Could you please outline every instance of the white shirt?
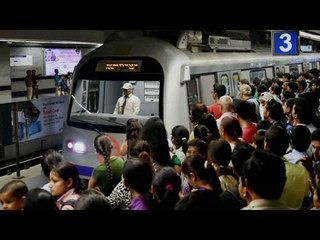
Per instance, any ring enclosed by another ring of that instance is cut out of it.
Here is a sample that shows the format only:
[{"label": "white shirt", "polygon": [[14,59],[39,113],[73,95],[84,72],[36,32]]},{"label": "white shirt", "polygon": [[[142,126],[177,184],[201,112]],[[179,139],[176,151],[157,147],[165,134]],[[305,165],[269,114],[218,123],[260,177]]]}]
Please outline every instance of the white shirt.
[{"label": "white shirt", "polygon": [[[140,106],[141,102],[139,98],[136,96],[132,94],[130,94],[127,99],[127,101],[124,110],[124,115],[136,115],[138,114],[140,110]],[[125,100],[125,97],[123,96],[119,98],[116,104],[113,114],[121,114],[122,107]]]}]

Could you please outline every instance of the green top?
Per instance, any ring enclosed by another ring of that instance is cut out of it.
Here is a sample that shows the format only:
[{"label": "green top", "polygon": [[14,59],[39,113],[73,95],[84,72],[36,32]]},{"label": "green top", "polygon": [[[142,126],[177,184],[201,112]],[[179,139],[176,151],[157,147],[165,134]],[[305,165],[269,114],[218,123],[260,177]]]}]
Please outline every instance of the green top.
[{"label": "green top", "polygon": [[113,156],[109,159],[111,160],[111,164],[112,180],[110,181],[109,177],[109,173],[107,169],[107,167],[105,163],[103,163],[97,166],[94,170],[92,175],[95,180],[96,178],[97,184],[101,192],[106,196],[108,196],[121,179],[122,171],[124,163],[122,159],[118,157]]}]

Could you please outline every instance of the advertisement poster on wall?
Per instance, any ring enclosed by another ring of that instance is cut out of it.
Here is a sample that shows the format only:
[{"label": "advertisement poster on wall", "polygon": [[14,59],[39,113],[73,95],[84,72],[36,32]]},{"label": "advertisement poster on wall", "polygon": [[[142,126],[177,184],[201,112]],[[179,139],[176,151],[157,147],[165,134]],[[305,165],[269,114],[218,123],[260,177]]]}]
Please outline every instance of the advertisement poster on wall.
[{"label": "advertisement poster on wall", "polygon": [[20,103],[18,107],[18,137],[20,142],[40,138],[45,136],[57,134],[62,133],[63,129],[65,111],[67,102],[68,100],[68,96],[59,96],[53,98],[43,99],[39,99],[31,101]]},{"label": "advertisement poster on wall", "polygon": [[54,75],[54,69],[58,69],[59,70],[59,74],[66,74],[71,73],[73,72],[76,65],[77,65],[81,58],[81,50],[79,49],[56,49],[48,48],[44,50],[45,73],[46,76]]}]

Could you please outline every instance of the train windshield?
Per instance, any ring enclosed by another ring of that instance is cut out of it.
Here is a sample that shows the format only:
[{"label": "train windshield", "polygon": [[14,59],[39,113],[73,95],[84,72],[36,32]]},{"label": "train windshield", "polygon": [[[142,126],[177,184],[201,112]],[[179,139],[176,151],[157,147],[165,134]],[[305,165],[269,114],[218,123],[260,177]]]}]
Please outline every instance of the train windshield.
[{"label": "train windshield", "polygon": [[[120,80],[96,80],[80,79],[76,81],[75,90],[70,103],[72,103],[69,116],[69,124],[73,123],[85,127],[86,124],[97,126],[109,126],[116,132],[117,127],[124,127],[129,118],[137,118],[143,123],[152,116],[159,116],[160,81],[134,80],[118,81]],[[99,129],[104,131],[107,129]]]}]

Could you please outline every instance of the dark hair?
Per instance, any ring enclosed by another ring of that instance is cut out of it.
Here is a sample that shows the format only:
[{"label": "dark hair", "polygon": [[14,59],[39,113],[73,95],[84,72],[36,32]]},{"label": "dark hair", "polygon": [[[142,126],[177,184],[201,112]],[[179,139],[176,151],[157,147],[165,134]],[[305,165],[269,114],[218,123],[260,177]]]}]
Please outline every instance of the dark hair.
[{"label": "dark hair", "polygon": [[16,198],[21,198],[27,194],[28,190],[28,188],[25,182],[21,180],[12,180],[7,183],[0,189],[0,193],[11,192],[12,192],[12,196]]},{"label": "dark hair", "polygon": [[214,84],[213,86],[214,90],[213,88],[214,93],[216,93],[219,99],[222,95],[223,97],[226,93],[226,89],[225,85],[221,84]]},{"label": "dark hair", "polygon": [[208,156],[210,156],[216,163],[225,167],[227,167],[230,162],[231,156],[231,148],[229,143],[223,139],[218,139],[220,140],[215,140],[210,142],[208,145]]},{"label": "dark hair", "polygon": [[182,172],[187,175],[190,175],[190,173],[194,173],[198,178],[208,183],[214,189],[215,193],[216,191],[219,195],[222,191],[220,183],[220,182],[217,176],[214,168],[210,165],[206,166],[205,168],[205,164],[206,160],[201,156],[199,155],[191,155],[186,157],[182,164]]},{"label": "dark hair", "polygon": [[111,207],[102,193],[94,189],[87,189],[80,193],[78,198],[75,203],[74,210],[97,210],[95,211],[104,210],[111,210]]},{"label": "dark hair", "polygon": [[243,171],[241,177],[241,181],[244,186],[246,185],[262,198],[267,199],[274,200],[279,199],[283,191],[286,180],[286,170],[284,161],[279,157],[269,152],[263,150],[257,149],[253,154],[251,158],[244,163],[243,167]]},{"label": "dark hair", "polygon": [[242,169],[244,162],[246,162],[251,156],[255,149],[249,144],[245,142],[240,142],[240,143],[236,145],[231,155],[231,159],[234,171],[238,176],[241,176],[242,174]]},{"label": "dark hair", "polygon": [[145,123],[142,129],[141,134],[141,139],[145,140],[149,143],[150,149],[150,154],[153,159],[153,161],[162,166],[171,166],[171,160],[169,152],[169,145],[167,136],[167,132],[165,128],[165,126],[162,120],[158,117],[150,117]]},{"label": "dark hair", "polygon": [[207,113],[208,111],[207,106],[205,104],[201,103],[196,103],[192,106],[191,111],[191,122],[195,124],[197,124],[199,120],[203,113]]},{"label": "dark hair", "polygon": [[36,188],[28,191],[25,201],[24,200],[23,210],[30,211],[48,211],[57,210],[57,209],[54,198],[51,193],[46,190],[40,188]]},{"label": "dark hair", "polygon": [[131,144],[130,144],[132,140],[139,139],[141,130],[143,126],[141,122],[137,119],[131,118],[127,120],[126,131],[127,149],[127,156],[128,158],[129,154]]},{"label": "dark hair", "polygon": [[196,147],[200,155],[202,155],[205,159],[207,156],[207,143],[204,141],[200,139],[196,138],[189,141],[188,145],[188,149],[191,146]]},{"label": "dark hair", "polygon": [[219,139],[220,137],[219,131],[218,129],[216,120],[214,116],[210,113],[206,113],[202,114],[198,121],[198,124],[206,126],[209,131],[210,134],[209,139],[212,140]]},{"label": "dark hair", "polygon": [[173,127],[171,133],[172,135],[175,139],[177,143],[181,146],[184,153],[186,153],[188,146],[188,142],[190,133],[189,132],[187,128],[181,125],[176,125],[178,126]]},{"label": "dark hair", "polygon": [[63,161],[64,161],[64,159],[63,155],[56,150],[52,149],[49,149],[45,151],[42,158],[41,157],[40,163],[42,170],[45,176],[49,178],[49,175],[51,170],[54,165]]},{"label": "dark hair", "polygon": [[242,136],[242,129],[239,122],[235,117],[231,116],[225,116],[221,121],[221,128],[223,128],[225,134],[226,134],[231,138],[234,140],[237,139]]},{"label": "dark hair", "polygon": [[255,148],[264,149],[264,141],[266,130],[264,129],[260,129],[255,133],[254,138],[253,140],[256,146],[257,147]]},{"label": "dark hair", "polygon": [[104,162],[106,166],[107,171],[110,182],[112,182],[113,176],[112,177],[111,162],[110,158],[111,154],[111,151],[113,147],[110,138],[105,134],[99,134],[94,140],[94,146],[97,153],[101,154],[104,158]]},{"label": "dark hair", "polygon": [[73,180],[71,188],[75,188],[75,192],[79,193],[82,189],[81,180],[79,177],[79,173],[77,167],[73,164],[69,162],[65,161],[63,161],[53,166],[51,171],[52,171],[58,174],[60,178],[61,178],[65,181],[66,181],[70,178]]},{"label": "dark hair", "polygon": [[181,179],[180,177],[172,167],[162,167],[156,174],[153,179],[153,180],[152,184],[160,201],[159,206],[158,208],[162,210],[173,210],[175,206],[175,205],[179,200],[179,195],[178,195],[181,189]]},{"label": "dark hair", "polygon": [[306,126],[302,125],[296,125],[291,133],[290,137],[293,148],[300,152],[306,152],[311,142],[311,135],[310,131]]},{"label": "dark hair", "polygon": [[285,154],[289,146],[289,136],[286,131],[286,130],[279,126],[272,125],[266,132],[265,135],[265,141],[271,152],[281,157]]},{"label": "dark hair", "polygon": [[123,177],[126,185],[130,187],[135,191],[142,195],[150,210],[154,208],[154,202],[151,195],[150,190],[152,182],[153,175],[152,174],[152,169],[151,169],[149,164],[145,161],[141,161],[140,159],[132,158],[126,161],[123,168]]}]

